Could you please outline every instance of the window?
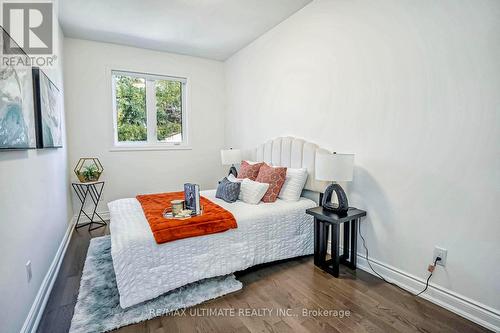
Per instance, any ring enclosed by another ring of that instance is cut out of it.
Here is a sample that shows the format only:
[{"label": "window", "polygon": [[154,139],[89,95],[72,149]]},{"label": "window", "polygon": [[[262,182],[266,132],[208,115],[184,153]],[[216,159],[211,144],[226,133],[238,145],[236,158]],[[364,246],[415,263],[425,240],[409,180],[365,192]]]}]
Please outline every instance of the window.
[{"label": "window", "polygon": [[112,71],[113,102],[114,110],[114,146],[120,148],[151,148],[183,146],[187,146],[186,113],[186,79],[174,77],[119,71]]}]

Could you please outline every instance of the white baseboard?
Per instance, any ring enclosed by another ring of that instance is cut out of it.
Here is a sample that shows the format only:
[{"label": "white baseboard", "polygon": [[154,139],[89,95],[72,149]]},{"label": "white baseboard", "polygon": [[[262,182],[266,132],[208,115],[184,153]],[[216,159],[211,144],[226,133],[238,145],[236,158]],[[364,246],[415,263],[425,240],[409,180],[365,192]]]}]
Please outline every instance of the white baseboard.
[{"label": "white baseboard", "polygon": [[[35,333],[37,329],[57,276],[65,254],[75,226],[77,218],[76,214],[71,220],[54,258],[44,279],[40,287],[34,302],[20,332],[23,333]],[[98,212],[101,217],[105,220],[110,220],[110,213],[106,211],[104,212]],[[79,223],[85,223],[90,221],[83,213]]]},{"label": "white baseboard", "polygon": [[[426,292],[419,296],[435,304],[459,315],[482,326],[495,332],[500,332],[500,311],[478,302],[452,291],[437,285],[430,283]],[[403,271],[390,265],[386,264],[374,259],[369,258],[372,267],[387,280],[414,294],[422,290],[425,286],[425,280]],[[357,268],[361,269],[375,276],[377,275],[370,269],[363,253],[357,253]],[[330,242],[328,242],[328,254],[331,248]]]},{"label": "white baseboard", "polygon": [[47,273],[44,278],[34,301],[26,319],[21,329],[20,333],[35,333],[37,329],[54,284],[57,277],[65,254],[74,229],[75,220],[73,217],[68,226],[66,232],[59,246],[55,256],[51,264]]}]

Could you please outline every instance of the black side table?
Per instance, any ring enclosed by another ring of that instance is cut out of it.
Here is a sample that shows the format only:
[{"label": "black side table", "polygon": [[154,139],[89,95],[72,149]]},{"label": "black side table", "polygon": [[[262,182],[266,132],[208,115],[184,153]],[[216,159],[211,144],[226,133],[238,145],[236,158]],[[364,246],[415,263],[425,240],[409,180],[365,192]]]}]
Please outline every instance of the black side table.
[{"label": "black side table", "polygon": [[[339,274],[339,267],[340,263],[344,264],[352,269],[356,270],[357,244],[357,225],[363,216],[367,216],[365,211],[350,207],[346,215],[338,215],[330,211],[324,209],[320,206],[306,210],[306,213],[314,217],[314,264],[329,273],[338,278]],[[326,260],[329,225],[331,226],[332,232],[331,251],[332,259]],[[339,254],[340,232],[340,227],[343,223],[343,250],[342,255]]]},{"label": "black side table", "polygon": [[[76,183],[72,183],[72,186],[76,193],[81,205],[75,227],[77,229],[88,225],[90,231],[100,228],[107,225],[103,218],[96,212],[102,193],[104,186],[104,182],[102,181],[100,182]],[[87,214],[84,209],[87,202],[89,196],[93,204],[93,208],[92,215]],[[82,212],[90,221],[79,225],[80,216],[81,218]],[[97,224],[98,226],[92,228],[92,224]],[[100,220],[94,221],[94,217],[96,217]]]}]

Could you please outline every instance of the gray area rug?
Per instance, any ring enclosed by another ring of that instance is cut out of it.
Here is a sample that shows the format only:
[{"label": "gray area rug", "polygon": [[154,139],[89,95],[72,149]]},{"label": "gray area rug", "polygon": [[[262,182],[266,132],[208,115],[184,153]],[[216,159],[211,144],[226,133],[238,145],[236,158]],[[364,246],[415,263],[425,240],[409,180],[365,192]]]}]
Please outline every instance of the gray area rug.
[{"label": "gray area rug", "polygon": [[111,254],[111,240],[109,235],[104,237],[93,238],[90,243],[80,285],[80,289],[71,324],[70,333],[76,333],[105,332],[131,324],[143,321],[166,314],[172,311],[196,305],[208,300],[216,298],[241,289],[242,285],[232,274],[203,280],[184,286],[151,300],[123,310],[119,304],[119,295],[116,283]]}]

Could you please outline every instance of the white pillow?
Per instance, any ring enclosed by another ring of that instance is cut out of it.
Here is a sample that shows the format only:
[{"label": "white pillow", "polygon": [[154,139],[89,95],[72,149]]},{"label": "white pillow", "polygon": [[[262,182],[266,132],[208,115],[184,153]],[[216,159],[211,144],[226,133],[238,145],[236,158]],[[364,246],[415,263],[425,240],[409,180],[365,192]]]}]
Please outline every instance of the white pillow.
[{"label": "white pillow", "polygon": [[278,196],[281,199],[287,201],[299,201],[300,197],[308,176],[307,169],[303,168],[299,169],[287,168],[286,176],[285,181],[282,187]]},{"label": "white pillow", "polygon": [[232,182],[242,182],[242,179],[240,179],[236,178],[233,174],[231,174],[227,176],[227,179]]},{"label": "white pillow", "polygon": [[270,184],[253,181],[245,177],[241,183],[240,191],[238,199],[250,204],[258,204],[262,198],[265,194],[269,187]]}]

